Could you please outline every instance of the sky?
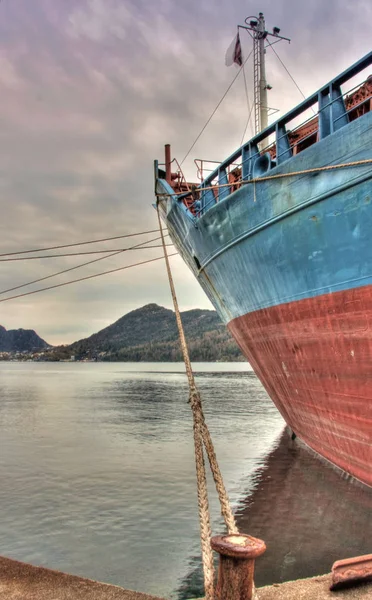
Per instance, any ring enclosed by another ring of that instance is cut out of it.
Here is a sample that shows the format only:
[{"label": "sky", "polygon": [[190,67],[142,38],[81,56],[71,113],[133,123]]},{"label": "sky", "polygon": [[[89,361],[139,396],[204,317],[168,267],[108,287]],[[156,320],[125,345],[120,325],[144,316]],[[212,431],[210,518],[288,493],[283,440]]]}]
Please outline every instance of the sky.
[{"label": "sky", "polygon": [[[249,16],[264,12],[268,30],[277,25],[292,43],[280,42],[275,49],[306,96],[370,51],[371,3],[367,0],[307,0],[248,1],[178,0],[0,0],[0,205],[0,254],[123,235],[157,229],[157,217],[152,205],[154,201],[153,160],[163,160],[165,143],[172,144],[172,155],[181,161],[236,74],[236,67],[225,67],[225,53],[236,32],[236,25]],[[151,302],[172,308],[164,261],[158,261],[94,279],[0,303],[0,324],[9,329],[33,329],[51,345],[66,344],[90,335],[134,309]],[[184,164],[186,178],[195,180],[194,157],[221,161],[241,144],[248,108],[241,74]],[[84,256],[0,263],[0,292],[95,258]],[[161,256],[161,247],[123,254],[19,290],[25,292]],[[267,50],[267,79],[273,89],[269,93],[269,105],[284,113],[303,99],[273,53]],[[171,259],[181,309],[211,308],[210,302],[178,256]],[[153,235],[101,243],[102,249],[121,249],[157,236]],[[243,53],[247,56],[251,48],[248,34],[242,37]],[[252,61],[246,64],[248,85],[251,91]],[[0,300],[13,295],[0,293]],[[90,245],[79,250],[99,249]]]}]

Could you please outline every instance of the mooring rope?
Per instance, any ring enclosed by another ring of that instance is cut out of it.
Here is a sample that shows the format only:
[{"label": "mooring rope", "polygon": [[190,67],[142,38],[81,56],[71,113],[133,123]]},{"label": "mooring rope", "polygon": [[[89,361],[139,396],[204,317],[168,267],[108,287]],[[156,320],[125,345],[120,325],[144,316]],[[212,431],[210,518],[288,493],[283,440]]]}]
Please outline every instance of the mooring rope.
[{"label": "mooring rope", "polygon": [[[221,511],[229,534],[238,533],[238,531],[218,463],[210,433],[206,424],[202,406],[201,397],[196,385],[190,359],[171,270],[169,262],[159,208],[159,198],[185,194],[165,194],[157,193],[157,211],[159,227],[167,272],[174,307],[181,346],[189,387],[189,399],[193,415],[193,429],[197,483],[197,491],[203,568],[205,593],[205,600],[214,600],[214,569],[212,549],[210,544],[211,528],[204,453],[205,448],[220,501]],[[253,184],[255,196],[255,184],[264,181],[291,176],[335,169],[345,167],[349,167],[372,163],[370,159],[351,163],[322,167],[289,173],[263,177],[246,181],[235,182],[233,183]],[[202,188],[202,191],[215,188],[232,186],[231,183]]]},{"label": "mooring rope", "polygon": [[189,387],[189,399],[193,415],[193,424],[197,485],[198,503],[205,591],[206,600],[214,600],[214,570],[212,549],[210,545],[211,529],[203,444],[207,455],[221,505],[221,512],[226,524],[229,534],[238,532],[216,456],[210,433],[206,424],[202,406],[201,397],[196,385],[188,350],[173,279],[167,252],[158,203],[157,210],[159,225],[168,277],[174,307],[181,346]]},{"label": "mooring rope", "polygon": [[[238,185],[247,185],[259,183],[271,180],[315,173],[325,171],[329,171],[343,168],[347,168],[367,165],[372,163],[372,159],[362,159],[364,160],[355,161],[348,163],[342,163],[334,165],[330,165],[291,172],[264,176],[248,180],[242,179],[224,184],[219,184],[203,187],[199,187],[195,188],[195,192],[204,192],[210,190],[217,190],[221,188],[237,186]],[[156,193],[157,198],[158,197],[188,196],[187,192],[182,192],[178,193],[174,192],[175,193]]]}]

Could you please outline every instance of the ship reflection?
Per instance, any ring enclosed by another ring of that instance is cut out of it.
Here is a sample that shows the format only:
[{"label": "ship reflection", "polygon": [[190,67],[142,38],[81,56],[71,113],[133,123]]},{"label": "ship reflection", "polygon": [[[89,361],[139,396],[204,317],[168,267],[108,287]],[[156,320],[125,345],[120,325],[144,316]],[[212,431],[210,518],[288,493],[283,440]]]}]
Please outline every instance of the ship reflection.
[{"label": "ship reflection", "polygon": [[[256,561],[255,583],[258,587],[295,579],[308,577],[329,572],[335,560],[372,552],[372,490],[359,484],[306,450],[296,441],[292,442],[285,431],[276,447],[267,457],[263,466],[254,474],[255,490],[241,502],[236,515],[239,530],[265,540],[268,551]],[[202,573],[198,565],[199,559],[195,557],[190,562],[190,572],[182,582],[177,592],[178,599],[196,597],[202,593]]]}]

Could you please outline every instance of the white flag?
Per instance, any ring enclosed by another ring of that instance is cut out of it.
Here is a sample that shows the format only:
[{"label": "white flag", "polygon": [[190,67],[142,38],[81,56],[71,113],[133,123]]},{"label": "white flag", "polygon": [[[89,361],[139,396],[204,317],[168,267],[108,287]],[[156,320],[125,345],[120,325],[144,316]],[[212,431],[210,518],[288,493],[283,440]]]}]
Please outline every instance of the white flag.
[{"label": "white flag", "polygon": [[226,53],[225,62],[226,66],[230,66],[234,63],[241,67],[243,63],[243,58],[240,40],[239,31],[236,36],[235,36]]}]

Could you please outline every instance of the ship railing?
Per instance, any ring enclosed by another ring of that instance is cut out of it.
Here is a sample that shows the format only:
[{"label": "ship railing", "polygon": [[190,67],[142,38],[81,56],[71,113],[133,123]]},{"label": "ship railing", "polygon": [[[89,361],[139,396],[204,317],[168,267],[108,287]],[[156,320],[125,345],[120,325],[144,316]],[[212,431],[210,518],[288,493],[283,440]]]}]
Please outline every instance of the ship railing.
[{"label": "ship railing", "polygon": [[[345,114],[349,116],[349,121],[354,120],[352,117],[357,118],[357,115],[352,115],[361,107],[366,108],[366,112],[372,109],[372,80],[369,76],[362,84],[358,84],[337,96],[328,104],[330,105],[343,100],[345,107],[345,112],[334,118],[334,124],[344,118]],[[312,115],[306,120],[302,122],[294,128],[287,131],[288,136],[292,139],[290,146],[294,155],[298,153],[307,147],[319,140],[318,131],[318,115]],[[347,102],[352,98],[353,94],[368,84],[370,82],[370,94],[362,98],[359,102],[351,104],[348,109]],[[294,138],[306,127],[312,125],[314,126],[307,135],[302,135],[299,140]],[[276,158],[276,145],[264,149],[270,152],[273,158]],[[323,107],[318,113],[325,109],[328,107]],[[279,159],[284,152],[278,154]],[[280,139],[284,138],[283,134]]]},{"label": "ship railing", "polygon": [[183,187],[187,189],[187,191],[191,191],[191,187],[189,183],[187,181],[185,177],[181,167],[177,159],[173,158],[171,162],[171,164],[175,163],[177,168],[176,173],[172,175],[173,178],[173,175],[177,178],[177,182],[179,189],[183,189],[181,188]]},{"label": "ship railing", "polygon": [[[187,181],[180,165],[177,159],[173,158],[170,162],[170,165],[176,164],[176,171],[171,171],[170,176],[171,183],[173,188],[177,191],[183,190],[186,192],[191,192],[191,184]],[[158,163],[158,167],[164,167],[164,172],[166,168],[166,163]]]},{"label": "ship railing", "polygon": [[194,159],[194,163],[196,167],[197,171],[197,177],[199,181],[203,182],[205,177],[204,178],[205,173],[210,173],[214,171],[215,167],[211,168],[213,167],[207,168],[209,167],[205,165],[217,165],[221,164],[221,161],[217,161],[206,159]]},{"label": "ship railing", "polygon": [[[206,176],[214,171],[215,171],[215,166],[212,167],[212,165],[221,165],[221,161],[212,160],[208,159],[194,159],[194,163],[196,167],[197,173],[197,177],[199,181],[203,182]],[[229,173],[235,169],[241,167],[241,161],[239,162],[231,163],[227,168]]]},{"label": "ship railing", "polygon": [[[239,187],[239,183],[235,182],[230,186],[229,176],[234,169],[241,168],[240,177],[241,182],[265,175],[272,168],[291,158],[296,154],[298,149],[297,144],[302,144],[316,134],[316,142],[330,135],[349,123],[351,113],[367,101],[365,97],[359,104],[346,109],[344,97],[351,92],[342,93],[341,86],[372,64],[372,51],[360,60],[306,99],[289,112],[244,144],[207,175],[197,189],[197,204],[196,216],[201,216],[212,205],[224,199]],[[312,116],[292,130],[287,130],[287,126],[317,104],[317,116]],[[297,130],[313,120],[317,125],[316,130],[312,131],[306,136],[296,141],[294,137]],[[260,146],[271,137],[274,137],[274,143],[268,143],[263,150]],[[202,190],[211,187],[216,189]]]}]

